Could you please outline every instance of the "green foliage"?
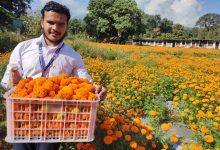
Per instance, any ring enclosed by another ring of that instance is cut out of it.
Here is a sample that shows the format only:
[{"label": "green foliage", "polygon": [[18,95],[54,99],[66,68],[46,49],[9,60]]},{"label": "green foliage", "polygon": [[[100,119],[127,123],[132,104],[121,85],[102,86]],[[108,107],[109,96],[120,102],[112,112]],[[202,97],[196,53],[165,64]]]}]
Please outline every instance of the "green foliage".
[{"label": "green foliage", "polygon": [[85,20],[86,24],[86,29],[88,34],[93,37],[100,41],[104,41],[104,40],[118,42],[121,43],[128,39],[128,37],[141,32],[141,22],[142,14],[140,10],[138,9],[137,4],[134,0],[117,0],[119,1],[111,0],[92,0],[89,2],[88,11],[89,11],[87,15],[84,20]]},{"label": "green foliage", "polygon": [[1,17],[0,22],[0,27],[2,31],[3,29],[3,27],[8,27],[8,24],[12,21],[13,15],[13,14],[4,8],[0,5],[0,19]]},{"label": "green foliage", "polygon": [[212,31],[216,29],[217,29],[217,28],[220,23],[220,15],[218,14],[212,13],[208,13],[200,17],[198,21],[196,22],[196,26],[198,26],[207,30],[208,31]]},{"label": "green foliage", "polygon": [[77,42],[77,40],[73,42],[67,40],[66,42],[78,52],[84,57],[99,58],[106,60],[113,60],[125,58],[129,57],[129,54],[126,52],[114,50],[110,48],[108,49],[99,48],[93,47],[86,42],[78,40]]},{"label": "green foliage", "polygon": [[0,52],[2,52],[11,51],[18,43],[19,42],[23,40],[25,38],[21,36],[16,34],[17,33],[9,32],[0,32],[0,48],[1,46]]},{"label": "green foliage", "polygon": [[83,20],[79,19],[70,19],[69,22],[69,33],[72,34],[79,34],[85,32],[86,28],[85,30],[85,22]]},{"label": "green foliage", "polygon": [[[6,64],[1,64],[0,67],[0,79],[2,79],[5,71],[6,69]],[[1,96],[4,94],[4,90],[0,85],[0,101],[3,97]],[[0,108],[0,110],[1,110],[1,109]]]},{"label": "green foliage", "polygon": [[186,33],[184,29],[184,25],[183,27],[181,24],[177,24],[173,26],[173,32],[172,30],[173,38],[176,39],[186,39],[187,37],[186,38]]},{"label": "green foliage", "polygon": [[39,36],[41,34],[41,30],[40,21],[41,19],[39,15],[36,14],[32,16],[22,16],[21,18],[23,21],[23,27],[22,34],[30,36],[35,37]]},{"label": "green foliage", "polygon": [[12,13],[15,17],[20,17],[22,15],[26,14],[27,9],[30,8],[30,3],[34,0],[15,0],[17,1],[11,0],[1,0],[0,2],[0,6],[4,7],[6,9]]}]

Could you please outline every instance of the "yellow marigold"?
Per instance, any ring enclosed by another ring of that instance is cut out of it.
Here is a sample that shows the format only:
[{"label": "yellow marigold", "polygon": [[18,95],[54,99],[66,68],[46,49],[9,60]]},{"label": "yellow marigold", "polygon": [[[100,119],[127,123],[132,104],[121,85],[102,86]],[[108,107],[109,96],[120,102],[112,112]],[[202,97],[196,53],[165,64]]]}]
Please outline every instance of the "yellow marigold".
[{"label": "yellow marigold", "polygon": [[166,131],[170,129],[171,126],[168,124],[167,123],[163,123],[161,126],[162,130]]},{"label": "yellow marigold", "polygon": [[147,131],[146,129],[141,129],[141,134],[144,135],[148,132]]},{"label": "yellow marigold", "polygon": [[147,140],[151,140],[153,137],[153,135],[151,134],[147,134],[146,137]]},{"label": "yellow marigold", "polygon": [[153,127],[151,126],[146,126],[147,130],[150,132],[154,131],[153,130]]},{"label": "yellow marigold", "polygon": [[131,141],[130,144],[131,149],[132,148],[136,148],[137,146],[137,142],[135,141]]},{"label": "yellow marigold", "polygon": [[206,126],[202,126],[200,130],[201,130],[202,133],[206,133],[210,131],[209,130]]},{"label": "yellow marigold", "polygon": [[104,143],[108,145],[112,143],[112,141],[113,141],[111,136],[105,136],[104,139]]},{"label": "yellow marigold", "polygon": [[176,143],[178,142],[178,138],[176,136],[172,136],[170,139],[171,142]]},{"label": "yellow marigold", "polygon": [[140,119],[138,118],[134,118],[133,121],[135,124],[139,124],[140,123]]},{"label": "yellow marigold", "polygon": [[184,145],[182,146],[182,150],[188,150],[188,147]]},{"label": "yellow marigold", "polygon": [[155,116],[159,113],[158,112],[152,110],[148,113],[150,114],[148,115]]},{"label": "yellow marigold", "polygon": [[124,135],[126,136],[124,137],[126,141],[130,141],[131,140],[131,136],[127,134],[128,135]]},{"label": "yellow marigold", "polygon": [[192,131],[196,131],[197,129],[197,128],[196,124],[192,123],[194,124],[191,124],[191,129]]},{"label": "yellow marigold", "polygon": [[204,141],[206,141],[208,143],[212,143],[214,140],[213,136],[209,135],[205,135],[204,137]]},{"label": "yellow marigold", "polygon": [[176,132],[174,130],[171,134],[172,136],[176,136]]}]

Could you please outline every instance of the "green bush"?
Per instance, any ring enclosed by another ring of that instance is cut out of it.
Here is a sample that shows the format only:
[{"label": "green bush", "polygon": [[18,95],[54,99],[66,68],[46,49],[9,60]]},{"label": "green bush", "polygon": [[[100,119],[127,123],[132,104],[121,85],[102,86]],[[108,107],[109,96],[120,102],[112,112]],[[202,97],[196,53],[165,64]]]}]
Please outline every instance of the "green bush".
[{"label": "green bush", "polygon": [[11,32],[6,32],[6,31],[4,32],[0,32],[0,53],[3,53],[4,52],[13,50],[16,45],[21,41],[25,39],[24,37],[15,33]]},{"label": "green bush", "polygon": [[68,40],[65,41],[78,52],[84,57],[99,58],[106,60],[113,60],[125,58],[128,58],[130,54],[128,52],[120,51],[109,48],[97,48],[91,45],[87,42],[86,42],[79,40],[72,41]]}]

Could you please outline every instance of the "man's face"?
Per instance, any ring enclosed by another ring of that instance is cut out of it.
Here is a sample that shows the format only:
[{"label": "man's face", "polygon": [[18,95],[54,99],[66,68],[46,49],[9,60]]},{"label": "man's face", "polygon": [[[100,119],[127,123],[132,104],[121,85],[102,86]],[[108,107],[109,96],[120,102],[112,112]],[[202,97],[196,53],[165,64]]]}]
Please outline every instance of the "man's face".
[{"label": "man's face", "polygon": [[67,20],[67,16],[65,14],[61,14],[56,12],[50,11],[45,11],[44,14],[44,18],[45,19],[41,20],[41,26],[43,30],[46,42],[48,46],[54,46],[61,42],[63,39],[68,28]]}]

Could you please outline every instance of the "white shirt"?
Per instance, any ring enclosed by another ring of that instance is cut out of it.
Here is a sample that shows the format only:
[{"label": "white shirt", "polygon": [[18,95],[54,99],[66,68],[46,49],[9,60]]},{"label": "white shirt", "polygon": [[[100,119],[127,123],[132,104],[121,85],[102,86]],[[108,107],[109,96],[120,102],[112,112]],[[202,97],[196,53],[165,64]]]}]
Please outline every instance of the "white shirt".
[{"label": "white shirt", "polygon": [[[45,42],[43,35],[42,35],[38,38],[37,38],[25,41],[18,44],[13,51],[10,57],[9,64],[8,64],[4,75],[2,79],[1,84],[5,89],[9,89],[9,81],[10,71],[13,66],[17,66],[19,70],[19,72],[22,77],[22,78],[29,77],[36,78],[41,76],[42,72],[42,71],[39,59],[39,46],[41,42],[42,44],[43,57],[45,62],[45,66],[46,66],[53,56],[57,48],[62,47],[60,46],[64,43],[62,42],[56,47],[48,47]],[[82,60],[82,59],[81,55],[65,44],[61,49],[58,56],[44,73],[44,77],[49,77],[56,76],[62,73],[64,73],[70,75],[74,75],[82,78],[86,78],[91,81],[91,77],[88,73],[86,68]]]}]

